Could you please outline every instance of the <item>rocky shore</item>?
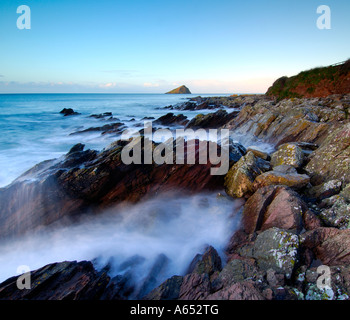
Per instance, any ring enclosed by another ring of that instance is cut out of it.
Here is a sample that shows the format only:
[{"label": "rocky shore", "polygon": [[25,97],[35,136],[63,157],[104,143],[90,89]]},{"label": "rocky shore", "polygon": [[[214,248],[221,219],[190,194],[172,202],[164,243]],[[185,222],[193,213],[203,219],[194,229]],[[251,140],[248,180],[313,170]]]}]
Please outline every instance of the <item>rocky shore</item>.
[{"label": "rocky shore", "polygon": [[[108,264],[102,270],[95,267],[93,261],[58,261],[32,272],[32,289],[18,290],[16,284],[17,277],[12,277],[0,284],[0,299],[128,299],[132,298],[153,300],[172,299],[190,300],[217,299],[248,300],[277,300],[350,299],[350,121],[349,117],[350,95],[337,94],[321,98],[294,98],[281,100],[267,95],[247,95],[208,98],[196,97],[176,106],[167,106],[163,110],[174,110],[155,120],[155,124],[169,127],[198,128],[227,128],[231,132],[254,136],[261,141],[272,143],[276,151],[269,153],[232,142],[230,149],[230,169],[225,176],[210,176],[211,164],[173,164],[125,165],[121,160],[121,151],[126,142],[119,140],[102,151],[87,150],[80,144],[74,146],[63,158],[45,161],[37,165],[5,188],[0,189],[0,238],[7,241],[57,223],[71,222],[87,214],[96,215],[106,209],[125,203],[136,202],[161,192],[180,190],[193,194],[206,190],[216,191],[229,199],[242,199],[240,226],[230,237],[223,259],[211,244],[194,258],[185,275],[175,275],[155,288],[156,278],[168,261],[166,256],[159,256],[137,292],[134,280],[127,271],[111,278]],[[107,112],[105,121],[116,121],[95,129],[103,134],[118,134],[124,125]],[[317,268],[322,265],[330,267],[330,287],[318,288],[317,281],[320,276]],[[212,109],[209,114],[200,114],[190,120],[177,112],[183,110],[197,110]],[[194,144],[197,155],[199,140],[187,141]],[[72,110],[64,115],[81,116]],[[142,147],[148,141],[141,135]],[[153,149],[158,144],[151,142]]]}]

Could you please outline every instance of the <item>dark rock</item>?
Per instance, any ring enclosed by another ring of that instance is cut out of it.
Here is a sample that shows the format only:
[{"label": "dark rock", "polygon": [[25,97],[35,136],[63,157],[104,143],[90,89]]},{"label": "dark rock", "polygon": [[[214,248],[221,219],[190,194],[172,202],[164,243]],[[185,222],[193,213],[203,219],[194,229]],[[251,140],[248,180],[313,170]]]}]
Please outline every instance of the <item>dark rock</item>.
[{"label": "dark rock", "polygon": [[64,262],[51,264],[31,272],[31,289],[18,290],[17,285],[17,281],[18,277],[11,278],[0,284],[0,299],[3,300],[92,300],[99,299],[103,293],[110,280],[106,273],[100,273],[95,270],[91,262],[83,261],[81,262]]},{"label": "dark rock", "polygon": [[208,114],[207,115],[199,114],[194,118],[187,124],[186,128],[193,128],[191,129],[200,128],[206,129],[213,128],[218,128],[224,125],[231,120],[237,116],[238,112],[233,111],[235,112],[228,113],[224,110],[218,110],[217,112]]},{"label": "dark rock", "polygon": [[182,115],[184,114],[174,115],[173,113],[169,113],[163,116],[162,116],[153,122],[156,124],[167,125],[183,125],[187,124],[188,121],[186,116]]},{"label": "dark rock", "polygon": [[210,276],[215,272],[219,271],[219,273],[222,269],[222,264],[221,259],[216,250],[211,246],[209,246],[205,251],[203,255],[196,255],[196,256],[191,263],[188,272],[189,273],[207,274]]},{"label": "dark rock", "polygon": [[148,295],[144,297],[144,300],[176,300],[179,298],[180,292],[181,287],[183,282],[183,277],[179,276],[174,276],[168,279],[158,287],[152,290]]},{"label": "dark rock", "polygon": [[78,115],[81,113],[76,112],[71,108],[65,108],[61,110],[60,113],[60,114],[64,114],[62,115],[66,116]]},{"label": "dark rock", "polygon": [[157,258],[152,267],[149,273],[146,277],[138,293],[138,298],[142,298],[148,294],[149,292],[155,288],[159,280],[159,279],[165,271],[165,269],[169,263],[169,259],[163,254],[160,254]]}]

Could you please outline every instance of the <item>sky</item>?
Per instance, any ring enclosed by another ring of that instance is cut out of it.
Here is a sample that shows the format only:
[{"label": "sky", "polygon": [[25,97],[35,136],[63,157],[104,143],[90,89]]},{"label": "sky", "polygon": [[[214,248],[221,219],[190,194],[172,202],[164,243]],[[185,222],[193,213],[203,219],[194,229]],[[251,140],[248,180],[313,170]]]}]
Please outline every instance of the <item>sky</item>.
[{"label": "sky", "polygon": [[[179,0],[175,1],[159,0],[0,0],[0,93],[163,93],[184,84],[194,93],[264,93],[275,80],[282,76],[292,76],[304,70],[319,66],[324,66],[350,59],[350,0],[247,0],[243,1],[229,0]],[[331,10],[331,29],[318,29],[316,23],[320,16],[316,9],[321,5],[328,5]],[[17,20],[21,15],[16,12],[19,5],[27,5],[30,9],[31,29],[17,29]]]}]

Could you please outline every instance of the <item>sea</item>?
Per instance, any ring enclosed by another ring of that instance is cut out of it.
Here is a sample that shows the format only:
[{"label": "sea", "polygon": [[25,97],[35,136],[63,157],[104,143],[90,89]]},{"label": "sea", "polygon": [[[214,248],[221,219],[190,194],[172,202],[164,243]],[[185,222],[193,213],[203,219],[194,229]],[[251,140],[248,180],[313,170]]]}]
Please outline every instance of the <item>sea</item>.
[{"label": "sea", "polygon": [[[0,188],[6,186],[23,173],[41,161],[60,157],[68,152],[72,146],[78,143],[84,143],[86,149],[102,150],[118,138],[114,135],[102,135],[98,132],[70,135],[72,133],[93,127],[102,126],[109,122],[90,117],[90,115],[112,112],[114,118],[117,118],[127,126],[133,127],[142,125],[144,117],[152,117],[156,119],[169,112],[177,114],[182,113],[190,119],[199,113],[205,113],[214,112],[210,110],[192,111],[165,110],[160,108],[185,102],[190,98],[198,95],[137,94],[0,94]],[[59,112],[65,108],[71,108],[80,114],[76,116],[64,116]],[[207,94],[199,96],[223,96],[226,94]],[[111,120],[110,123],[118,121]]]},{"label": "sea", "polygon": [[[120,264],[141,255],[144,260],[133,272],[135,280],[139,285],[146,278],[158,256],[163,253],[170,261],[164,273],[157,278],[156,286],[172,275],[184,275],[193,258],[204,250],[207,245],[215,246],[225,263],[224,249],[229,239],[238,226],[242,200],[219,198],[216,191],[190,196],[186,194],[179,196],[158,194],[140,203],[124,207],[111,209],[94,217],[89,217],[77,224],[57,226],[25,234],[12,241],[0,242],[0,282],[10,277],[21,273],[20,266],[26,266],[33,271],[50,263],[77,260],[95,261],[95,268],[103,268],[105,264],[112,261],[114,266],[111,276],[117,276]],[[143,117],[152,117],[156,119],[169,112],[182,113],[190,119],[201,113],[210,113],[214,110],[187,111],[160,109],[167,106],[176,105],[185,102],[194,95],[138,94],[1,94],[0,102],[0,191],[27,170],[42,161],[62,157],[77,143],[84,143],[86,148],[102,150],[119,138],[114,135],[101,135],[101,132],[91,132],[73,135],[71,133],[105,125],[109,121],[96,118],[90,115],[109,112],[129,127],[137,127],[143,124]],[[256,143],[264,150],[269,150],[270,145],[255,141],[243,133],[236,138],[247,147]],[[59,112],[65,108],[71,108],[80,115],[65,116]],[[202,96],[223,96],[223,94],[201,95]]]}]

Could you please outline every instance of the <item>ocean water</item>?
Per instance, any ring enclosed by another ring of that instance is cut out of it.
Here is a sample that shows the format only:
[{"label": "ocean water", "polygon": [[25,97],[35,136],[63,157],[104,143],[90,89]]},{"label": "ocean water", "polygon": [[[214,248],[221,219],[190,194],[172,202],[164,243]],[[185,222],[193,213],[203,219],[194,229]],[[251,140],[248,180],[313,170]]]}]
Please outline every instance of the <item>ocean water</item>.
[{"label": "ocean water", "polygon": [[[157,285],[174,274],[183,275],[196,254],[202,252],[207,245],[213,245],[222,257],[227,242],[239,224],[239,215],[242,204],[242,200],[217,197],[216,193],[203,193],[190,197],[186,195],[178,195],[174,189],[174,195],[159,194],[148,200],[127,207],[113,208],[95,217],[88,217],[77,224],[73,223],[42,228],[38,232],[25,234],[14,241],[0,242],[0,282],[16,274],[19,266],[28,266],[31,271],[47,264],[67,260],[94,260],[97,268],[101,268],[108,262],[112,261],[112,275],[118,274],[120,264],[136,256],[141,256],[144,262],[132,270],[135,280],[139,285],[147,275],[159,254],[165,254],[170,262],[163,274],[157,279]],[[143,123],[142,118],[147,117],[157,118],[169,112],[158,108],[185,102],[189,95],[139,94],[40,94],[33,95],[23,94],[21,95],[0,95],[0,187],[6,186],[25,171],[41,161],[60,157],[68,152],[71,147],[77,143],[84,143],[88,149],[102,150],[119,137],[111,135],[103,135],[99,132],[74,135],[69,134],[83,129],[105,125],[106,121],[89,117],[92,114],[108,112],[130,127]],[[247,147],[254,145],[268,151],[272,146],[241,133],[236,135],[236,140]],[[199,113],[210,113],[214,110],[189,111],[185,112],[173,110],[174,113],[182,113],[190,119]],[[64,117],[60,112],[64,108],[72,108],[81,115]]]},{"label": "ocean water", "polygon": [[[90,114],[98,114],[106,112],[112,112],[114,116],[127,125],[132,126],[143,123],[142,118],[147,117],[157,118],[171,111],[156,109],[163,107],[180,103],[195,95],[135,94],[2,94],[0,100],[0,188],[10,184],[13,180],[36,164],[42,161],[59,157],[68,152],[75,143],[83,143],[89,148],[101,150],[117,139],[117,136],[103,135],[99,132],[70,135],[71,133],[92,127],[98,127],[108,123],[100,119],[90,118]],[[64,108],[71,108],[82,115],[64,117],[60,112]],[[172,110],[174,114],[182,113],[190,119],[200,112],[189,111],[185,112]],[[213,112],[208,110],[199,113]],[[214,95],[200,95],[202,96],[213,96]]]}]

